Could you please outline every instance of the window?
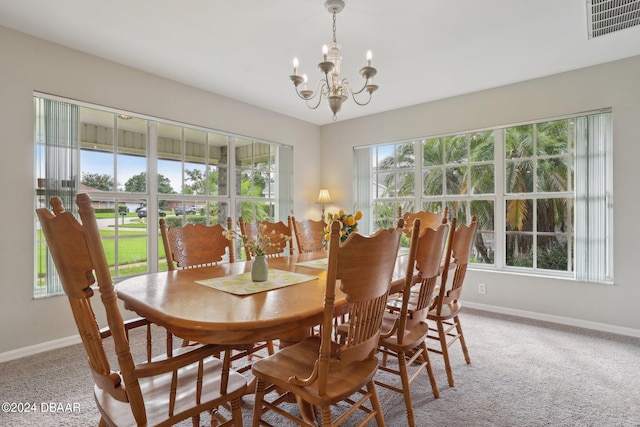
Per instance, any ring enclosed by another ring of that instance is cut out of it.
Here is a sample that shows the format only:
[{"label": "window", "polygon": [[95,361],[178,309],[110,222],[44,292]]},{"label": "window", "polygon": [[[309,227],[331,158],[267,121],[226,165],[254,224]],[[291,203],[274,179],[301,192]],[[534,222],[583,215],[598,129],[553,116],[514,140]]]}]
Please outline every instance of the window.
[{"label": "window", "polygon": [[570,277],[585,281],[612,282],[611,123],[611,112],[605,112],[540,122],[521,124],[509,127],[359,148],[355,149],[356,207],[364,212],[370,212],[370,221],[362,227],[367,233],[391,225],[401,211],[427,210],[437,212],[447,208],[450,217],[456,217],[458,222],[468,222],[474,215],[479,223],[472,260],[477,267]]},{"label": "window", "polygon": [[[242,217],[247,221],[258,219],[283,220],[291,208],[291,147],[147,117],[141,117],[37,95],[34,99],[34,137],[36,149],[36,207],[45,207],[52,196],[62,197],[65,208],[75,213],[75,194],[85,192],[91,196],[101,231],[102,240],[112,274],[117,277],[167,269],[164,251],[157,224],[161,216],[171,225],[182,225],[189,222],[207,224],[226,223],[226,217]],[[36,248],[35,297],[59,294],[62,290],[36,220]]]}]

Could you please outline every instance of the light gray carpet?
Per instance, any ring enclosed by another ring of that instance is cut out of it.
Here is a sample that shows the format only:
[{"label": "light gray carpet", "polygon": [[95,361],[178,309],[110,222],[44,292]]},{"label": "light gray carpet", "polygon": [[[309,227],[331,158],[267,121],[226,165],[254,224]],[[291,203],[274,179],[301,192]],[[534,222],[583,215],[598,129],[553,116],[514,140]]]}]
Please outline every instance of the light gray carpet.
[{"label": "light gray carpet", "polygon": [[[418,426],[640,426],[640,339],[604,333],[474,310],[466,309],[461,317],[472,361],[472,365],[466,365],[458,343],[452,347],[455,388],[448,387],[441,357],[432,353],[431,358],[440,391],[440,399],[433,399],[426,376],[415,381],[412,388]],[[92,379],[85,361],[85,355],[81,344],[0,364],[0,402],[35,403],[37,410],[32,413],[0,413],[0,426],[82,426],[97,425],[99,416],[92,397]],[[379,388],[387,425],[391,427],[406,425],[402,396]],[[41,403],[48,403],[79,405],[79,411],[68,413],[42,412]],[[252,397],[245,397],[243,404],[246,426],[251,424]],[[276,421],[277,426],[293,425],[284,421]],[[209,421],[203,416],[202,424]]]}]

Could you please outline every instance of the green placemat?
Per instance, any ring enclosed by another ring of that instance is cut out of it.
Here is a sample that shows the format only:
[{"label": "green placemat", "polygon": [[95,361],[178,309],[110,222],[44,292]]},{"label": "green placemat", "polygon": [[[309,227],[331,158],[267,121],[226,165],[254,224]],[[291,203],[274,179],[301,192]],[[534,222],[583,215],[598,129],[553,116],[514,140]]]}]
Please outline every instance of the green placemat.
[{"label": "green placemat", "polygon": [[314,268],[325,270],[327,270],[328,266],[328,258],[320,258],[322,259],[318,259],[307,261],[296,263],[295,265]]},{"label": "green placemat", "polygon": [[319,276],[308,275],[269,268],[269,280],[262,282],[254,282],[252,281],[250,272],[235,275],[196,281],[196,283],[202,285],[237,295],[248,295],[280,288],[308,281],[314,280]]}]

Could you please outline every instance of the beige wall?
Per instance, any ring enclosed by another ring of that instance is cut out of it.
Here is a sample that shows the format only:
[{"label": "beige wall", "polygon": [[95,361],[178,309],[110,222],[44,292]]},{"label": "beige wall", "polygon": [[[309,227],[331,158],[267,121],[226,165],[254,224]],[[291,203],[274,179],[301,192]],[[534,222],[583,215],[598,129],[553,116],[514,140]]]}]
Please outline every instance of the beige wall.
[{"label": "beige wall", "polygon": [[32,102],[33,90],[141,114],[174,120],[214,129],[294,146],[294,213],[298,216],[320,216],[318,206],[313,204],[320,186],[320,130],[317,126],[196,89],[34,38],[0,27],[0,151],[5,154],[0,157],[0,178],[2,183],[5,215],[0,241],[0,325],[0,355],[5,352],[67,337],[77,335],[66,297],[55,297],[33,300],[34,166]]},{"label": "beige wall", "polygon": [[[640,230],[636,216],[640,209],[639,191],[640,143],[640,56],[629,59],[498,88],[358,119],[340,122],[322,127],[323,181],[332,194],[340,195],[339,203],[349,208],[353,206],[353,189],[351,183],[351,158],[331,155],[350,147],[492,127],[609,107],[613,108],[614,166],[614,266],[615,286],[610,286],[557,279],[481,271],[469,271],[463,296],[468,305],[562,322],[640,336],[640,283],[638,269]],[[477,294],[477,283],[486,283],[486,295]]]},{"label": "beige wall", "polygon": [[[294,146],[294,211],[297,216],[318,216],[318,206],[313,204],[320,186],[329,187],[334,203],[327,208],[353,206],[352,181],[352,158],[335,154],[349,147],[501,125],[612,106],[614,119],[615,257],[615,286],[607,286],[510,274],[472,271],[463,297],[471,305],[617,331],[640,336],[640,319],[636,306],[640,298],[640,285],[635,267],[637,260],[636,242],[640,235],[633,227],[637,222],[634,213],[640,212],[637,187],[640,144],[637,130],[640,113],[640,85],[636,82],[640,71],[640,57],[359,119],[339,122],[320,127],[199,90],[40,40],[0,27],[0,146],[4,155],[0,159],[0,177],[4,190],[4,224],[0,246],[0,325],[0,356],[44,343],[77,336],[65,296],[34,300],[32,294],[33,273],[34,175],[32,104],[33,90],[138,113],[174,120]],[[477,295],[477,282],[487,283],[487,295]]]}]

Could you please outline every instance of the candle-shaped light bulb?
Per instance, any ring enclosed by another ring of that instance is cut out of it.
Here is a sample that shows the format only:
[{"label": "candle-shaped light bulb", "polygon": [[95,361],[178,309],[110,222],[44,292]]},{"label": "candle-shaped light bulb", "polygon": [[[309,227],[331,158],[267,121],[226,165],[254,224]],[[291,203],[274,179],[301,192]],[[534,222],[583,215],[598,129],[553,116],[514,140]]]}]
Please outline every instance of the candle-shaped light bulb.
[{"label": "candle-shaped light bulb", "polygon": [[324,61],[325,62],[327,62],[328,48],[327,44],[323,45],[322,50]]},{"label": "candle-shaped light bulb", "polygon": [[367,66],[371,66],[372,56],[372,51],[370,50],[369,49],[366,55],[367,62]]},{"label": "candle-shaped light bulb", "polygon": [[297,57],[294,57],[293,62],[293,74],[296,75],[297,75],[297,69],[299,65],[299,62]]}]

